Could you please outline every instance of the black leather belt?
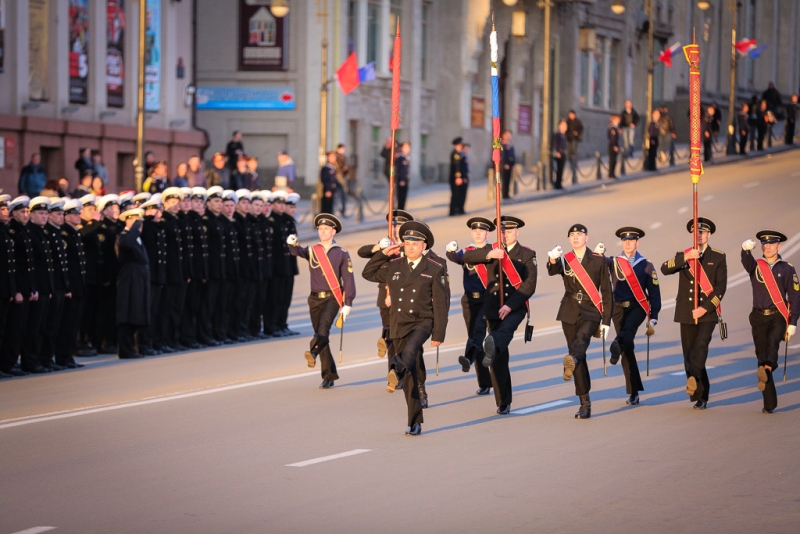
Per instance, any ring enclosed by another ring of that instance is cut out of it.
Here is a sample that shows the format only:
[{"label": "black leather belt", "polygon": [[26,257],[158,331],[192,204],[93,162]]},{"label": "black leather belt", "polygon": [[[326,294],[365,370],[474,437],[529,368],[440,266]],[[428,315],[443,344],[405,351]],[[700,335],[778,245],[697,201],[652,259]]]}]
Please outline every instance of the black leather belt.
[{"label": "black leather belt", "polygon": [[484,293],[480,292],[467,292],[466,295],[470,298],[475,299],[479,299],[484,297]]},{"label": "black leather belt", "polygon": [[333,293],[329,291],[313,292],[312,290],[311,295],[312,297],[321,298],[325,298],[332,297]]},{"label": "black leather belt", "polygon": [[566,293],[572,298],[573,298],[579,302],[583,302],[584,298],[589,299],[588,295],[583,294],[582,292],[577,292],[579,293]]},{"label": "black leather belt", "polygon": [[780,313],[776,308],[769,308],[765,309],[757,308],[753,308],[753,312],[754,312],[760,315],[769,316]]},{"label": "black leather belt", "polygon": [[632,306],[634,302],[632,301],[615,301],[613,305],[618,306],[622,308],[628,308]]}]

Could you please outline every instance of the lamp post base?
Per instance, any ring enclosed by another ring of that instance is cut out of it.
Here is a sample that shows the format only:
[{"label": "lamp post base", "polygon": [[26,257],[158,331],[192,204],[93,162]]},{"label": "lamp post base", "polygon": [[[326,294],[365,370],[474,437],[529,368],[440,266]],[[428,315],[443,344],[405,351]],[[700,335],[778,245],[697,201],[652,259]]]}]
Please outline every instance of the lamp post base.
[{"label": "lamp post base", "polygon": [[735,155],[738,153],[737,146],[737,141],[735,136],[728,134],[727,139],[727,145],[726,154],[730,156],[731,155]]}]

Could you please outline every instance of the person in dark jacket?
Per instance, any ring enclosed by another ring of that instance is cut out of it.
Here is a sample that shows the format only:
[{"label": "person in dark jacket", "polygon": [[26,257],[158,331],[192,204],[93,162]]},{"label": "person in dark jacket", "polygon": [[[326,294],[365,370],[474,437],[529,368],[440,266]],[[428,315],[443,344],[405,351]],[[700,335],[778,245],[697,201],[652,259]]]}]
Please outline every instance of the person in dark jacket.
[{"label": "person in dark jacket", "polygon": [[644,163],[644,171],[653,171],[657,170],[656,164],[656,160],[659,144],[659,128],[660,110],[653,110],[651,120],[648,126],[648,131],[649,145],[646,159]]},{"label": "person in dark jacket", "polygon": [[757,139],[757,150],[762,151],[764,148],[765,142],[770,134],[773,120],[772,112],[768,109],[768,104],[766,100],[761,100],[757,112],[757,124],[756,131],[758,136]]},{"label": "person in dark jacket", "polygon": [[465,178],[464,173],[464,160],[463,149],[464,145],[462,137],[458,137],[452,140],[453,149],[450,155],[450,164],[448,180],[450,185],[451,195],[449,210],[449,216],[454,216],[459,215],[459,211],[458,207],[460,200],[459,201],[460,188],[463,184]]},{"label": "person in dark jacket", "polygon": [[14,244],[7,227],[9,220],[8,204],[11,199],[10,195],[0,195],[0,378],[5,378],[13,376],[11,372],[13,364],[6,364],[4,351],[5,337],[7,330],[8,313],[16,294],[16,283],[14,253]]},{"label": "person in dark jacket", "polygon": [[181,207],[183,192],[177,187],[166,188],[161,197],[162,205],[162,224],[166,241],[166,254],[165,258],[166,274],[166,282],[163,288],[160,309],[158,313],[160,329],[159,333],[160,345],[154,348],[163,352],[172,352],[187,349],[178,342],[182,312],[185,301],[187,284],[190,279],[188,272],[184,272],[184,256],[189,254],[188,248],[182,232]]},{"label": "person in dark jacket", "polygon": [[703,115],[701,126],[703,144],[704,154],[704,161],[707,162],[712,160],[713,152],[713,133],[714,111],[713,106],[708,106]]},{"label": "person in dark jacket", "polygon": [[513,170],[516,163],[515,149],[511,142],[512,134],[510,130],[506,130],[502,133],[501,142],[502,147],[501,154],[501,191],[503,200],[510,198],[510,186]]},{"label": "person in dark jacket", "polygon": [[388,182],[390,176],[390,170],[392,162],[391,148],[392,142],[391,137],[387,138],[384,146],[381,151],[381,158],[384,160],[383,173]]},{"label": "person in dark jacket", "polygon": [[743,103],[737,118],[737,123],[739,135],[739,155],[746,155],[746,150],[748,138],[750,132],[749,113],[749,106],[747,103]]},{"label": "person in dark jacket", "polygon": [[558,129],[553,138],[553,160],[555,164],[555,175],[554,188],[558,190],[563,189],[562,181],[568,147],[566,133],[568,128],[566,120],[562,119],[558,125]]},{"label": "person in dark jacket", "polygon": [[210,338],[200,341],[213,346],[217,346],[225,342],[224,314],[225,310],[225,295],[223,291],[225,286],[226,269],[225,246],[226,237],[223,224],[220,220],[222,209],[222,198],[224,191],[221,186],[213,186],[207,190],[207,197],[205,213],[202,217],[203,226],[207,229],[208,251],[208,275],[204,297],[204,305],[201,331]]},{"label": "person in dark jacket", "polygon": [[204,327],[205,306],[209,275],[208,240],[208,229],[203,220],[205,214],[207,193],[206,189],[198,186],[191,189],[190,200],[191,209],[185,212],[183,233],[187,240],[191,242],[191,277],[187,287],[185,303],[185,311],[181,321],[180,343],[189,348],[200,348],[207,345],[214,346],[219,345]]},{"label": "person in dark jacket", "polygon": [[757,136],[757,130],[759,121],[758,116],[759,101],[757,96],[753,95],[749,104],[749,120],[748,118],[750,137],[749,135],[750,143],[750,152],[756,150]]},{"label": "person in dark jacket", "polygon": [[41,165],[41,157],[39,153],[32,153],[30,163],[21,169],[18,186],[19,194],[27,196],[31,198],[38,196],[44,188],[47,181],[47,177],[45,171]]},{"label": "person in dark jacket", "polygon": [[120,211],[118,195],[105,195],[98,200],[97,207],[103,217],[98,223],[95,236],[97,243],[98,256],[97,271],[98,287],[95,328],[93,346],[102,354],[117,354],[117,323],[115,319],[117,294],[117,280],[119,265],[115,247],[115,243],[123,225],[118,219]]},{"label": "person in dark jacket", "polygon": [[81,221],[82,202],[77,199],[70,199],[64,205],[64,222],[60,229],[60,235],[66,247],[66,259],[69,284],[69,291],[65,296],[62,318],[56,338],[55,356],[57,364],[70,368],[84,367],[75,362],[73,355],[75,353],[76,343],[81,321],[84,300],[86,295],[86,260],[82,241],[79,229]]},{"label": "person in dark jacket", "polygon": [[244,155],[244,149],[242,141],[242,134],[239,130],[232,132],[232,137],[226,147],[227,166],[232,171],[236,169],[237,162],[240,156]]},{"label": "person in dark jacket", "polygon": [[[239,276],[235,289],[235,311],[231,319],[232,337],[246,341],[252,341],[257,339],[249,333],[250,318],[253,312],[259,283],[260,255],[264,255],[259,251],[258,229],[254,219],[251,214],[252,195],[248,189],[241,189],[235,192],[238,200],[233,217],[233,224],[236,230],[239,247]],[[260,198],[256,198],[259,202],[263,202]]]},{"label": "person in dark jacket", "polygon": [[96,356],[98,347],[92,345],[96,339],[96,318],[99,290],[98,270],[99,266],[99,243],[96,233],[99,227],[99,222],[96,218],[97,209],[96,204],[97,198],[92,194],[87,194],[80,198],[82,206],[80,213],[81,220],[78,229],[80,234],[86,261],[85,266],[85,281],[86,287],[79,332],[77,355],[85,357]]},{"label": "person in dark jacket", "polygon": [[635,131],[640,119],[639,115],[633,107],[631,100],[626,100],[622,111],[620,115],[620,126],[623,133],[623,137],[625,154],[626,155],[632,158],[635,146]]},{"label": "person in dark jacket", "polygon": [[320,181],[322,185],[323,195],[321,203],[320,213],[326,213],[333,214],[334,208],[334,195],[338,185],[336,178],[336,151],[331,151],[327,153],[327,161],[320,171]]},{"label": "person in dark jacket", "polygon": [[[273,196],[270,191],[260,191],[254,197],[251,214],[255,219],[260,236],[262,259],[260,273],[261,279],[255,305],[257,311],[253,313],[250,328],[251,335],[256,337],[269,338],[274,334],[273,301],[273,234],[274,230],[270,219],[271,213]],[[260,197],[262,201],[260,204],[256,199]]]},{"label": "person in dark jacket", "polygon": [[790,102],[786,106],[785,135],[785,144],[790,145],[794,144],[794,139],[796,124],[798,109],[798,94],[792,94]]},{"label": "person in dark jacket", "polygon": [[204,171],[205,183],[205,187],[208,188],[215,186],[227,187],[230,180],[230,169],[225,165],[226,161],[226,155],[220,152],[216,152],[212,158],[212,167]]},{"label": "person in dark jacket", "polygon": [[61,366],[55,366],[51,356],[46,358],[42,356],[42,347],[47,328],[46,324],[47,314],[54,289],[53,260],[50,245],[44,228],[48,223],[49,198],[41,196],[30,200],[30,218],[26,226],[30,234],[35,269],[34,274],[38,296],[36,300],[31,299],[25,331],[25,342],[23,346],[23,358],[29,362],[38,361],[39,365],[49,370],[62,370]]},{"label": "person in dark jacket", "polygon": [[237,293],[242,275],[241,254],[238,232],[234,222],[234,215],[238,201],[238,197],[234,191],[226,190],[223,194],[222,210],[219,219],[222,224],[225,237],[225,280],[222,292],[224,306],[221,321],[224,334],[224,343],[229,344],[245,341],[245,338],[238,335],[238,322],[239,308],[237,304]]},{"label": "person in dark jacket", "polygon": [[40,357],[43,362],[52,364],[55,358],[55,366],[63,368],[71,366],[59,363],[59,359],[57,355],[57,335],[64,317],[65,301],[72,296],[66,247],[66,243],[61,234],[61,227],[64,223],[64,199],[52,199],[49,207],[48,222],[43,228],[51,251],[53,274],[53,286],[45,323],[45,332],[42,342]]},{"label": "person in dark jacket", "polygon": [[125,226],[115,242],[119,263],[119,273],[117,280],[116,318],[118,333],[119,348],[118,357],[122,359],[142,358],[144,354],[136,350],[137,336],[141,348],[141,331],[150,325],[150,311],[149,306],[151,289],[149,259],[141,238],[144,214],[142,209],[134,208],[119,215]]},{"label": "person in dark jacket", "polygon": [[567,138],[568,146],[567,154],[572,172],[572,179],[573,183],[577,183],[578,178],[577,174],[578,170],[578,145],[582,140],[582,136],[584,129],[582,122],[577,116],[574,110],[569,110],[567,121],[567,130],[566,134]]},{"label": "person in dark jacket", "polygon": [[148,255],[150,275],[150,293],[149,308],[150,322],[148,326],[140,331],[139,342],[139,351],[141,355],[146,356],[158,355],[162,352],[163,344],[161,337],[163,319],[159,312],[162,305],[163,289],[167,281],[167,270],[166,257],[168,252],[166,231],[161,217],[161,193],[156,193],[139,207],[144,211],[141,233],[141,241]]},{"label": "person in dark jacket", "polygon": [[608,168],[608,178],[612,179],[616,178],[615,174],[616,170],[617,159],[620,149],[621,131],[619,127],[620,119],[619,115],[612,115],[607,130],[608,152],[609,161]]},{"label": "person in dark jacket", "polygon": [[401,144],[399,152],[396,156],[395,161],[395,176],[397,192],[397,209],[404,210],[409,187],[410,179],[410,145],[407,141]]},{"label": "person in dark jacket", "polygon": [[92,152],[90,148],[81,148],[79,151],[79,156],[74,165],[75,168],[78,172],[78,177],[83,176],[86,171],[90,171],[94,177],[94,170],[95,172],[92,156]]}]

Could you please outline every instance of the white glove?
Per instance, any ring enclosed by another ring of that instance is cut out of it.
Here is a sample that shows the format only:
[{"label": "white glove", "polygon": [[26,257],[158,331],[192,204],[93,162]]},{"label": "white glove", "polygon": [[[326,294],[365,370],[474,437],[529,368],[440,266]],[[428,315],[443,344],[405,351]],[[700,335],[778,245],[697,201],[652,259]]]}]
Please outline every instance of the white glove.
[{"label": "white glove", "polygon": [[608,332],[610,331],[610,326],[601,324],[600,327],[601,331],[602,339],[607,339]]},{"label": "white glove", "polygon": [[297,244],[298,240],[298,239],[297,235],[293,234],[292,234],[288,236],[286,241],[288,245],[289,245],[293,246]]},{"label": "white glove", "polygon": [[795,334],[796,330],[796,326],[794,325],[789,325],[786,332],[787,340],[793,336]]},{"label": "white glove", "polygon": [[390,246],[391,242],[389,238],[385,237],[379,241],[378,245],[381,250],[386,248]]},{"label": "white glove", "polygon": [[563,253],[562,249],[560,246],[556,246],[555,248],[548,252],[548,256],[552,259],[557,259],[561,257]]},{"label": "white glove", "polygon": [[456,241],[452,241],[448,243],[446,247],[446,251],[450,252],[454,252],[458,250],[458,245]]},{"label": "white glove", "polygon": [[754,249],[755,245],[755,244],[754,240],[750,239],[748,239],[742,243],[742,249],[746,251],[750,251]]},{"label": "white glove", "polygon": [[603,255],[606,249],[604,245],[601,241],[594,249],[594,253],[597,254]]},{"label": "white glove", "polygon": [[349,314],[351,310],[351,306],[344,305],[341,309],[340,313],[343,321],[346,320],[346,319]]},{"label": "white glove", "polygon": [[658,322],[657,319],[651,319],[650,321],[650,325],[654,327],[656,326]]}]

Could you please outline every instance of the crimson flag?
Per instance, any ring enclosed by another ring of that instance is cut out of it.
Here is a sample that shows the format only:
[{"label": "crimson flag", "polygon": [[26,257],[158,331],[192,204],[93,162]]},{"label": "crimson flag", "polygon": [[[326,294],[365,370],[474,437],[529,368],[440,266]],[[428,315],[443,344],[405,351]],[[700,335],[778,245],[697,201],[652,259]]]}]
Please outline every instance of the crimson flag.
[{"label": "crimson flag", "polygon": [[336,77],[343,94],[347,95],[360,85],[359,72],[356,55],[353,51],[342,64],[336,72]]}]

